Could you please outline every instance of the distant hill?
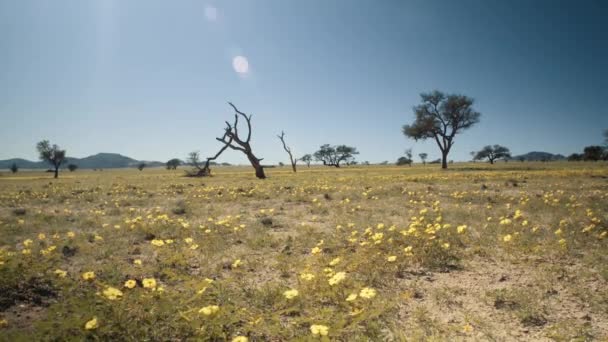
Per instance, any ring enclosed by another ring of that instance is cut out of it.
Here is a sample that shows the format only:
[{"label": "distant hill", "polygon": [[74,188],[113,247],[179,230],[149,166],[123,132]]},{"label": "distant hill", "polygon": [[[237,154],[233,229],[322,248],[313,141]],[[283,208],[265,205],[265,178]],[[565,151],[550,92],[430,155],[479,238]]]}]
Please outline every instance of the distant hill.
[{"label": "distant hill", "polygon": [[560,154],[554,154],[546,152],[542,152],[534,151],[521,155],[515,156],[511,159],[518,160],[522,158],[527,161],[549,161],[562,160],[566,157]]},{"label": "distant hill", "polygon": [[[139,163],[144,162],[149,167],[165,166],[165,163],[155,161],[141,161],[115,153],[99,153],[94,155],[82,158],[67,157],[67,161],[62,166],[63,169],[69,164],[74,164],[83,169],[123,168],[134,167]],[[13,158],[15,159],[0,160],[0,169],[9,169],[14,162],[21,169],[47,169],[50,167],[47,163],[40,161],[31,161],[18,158]]]}]

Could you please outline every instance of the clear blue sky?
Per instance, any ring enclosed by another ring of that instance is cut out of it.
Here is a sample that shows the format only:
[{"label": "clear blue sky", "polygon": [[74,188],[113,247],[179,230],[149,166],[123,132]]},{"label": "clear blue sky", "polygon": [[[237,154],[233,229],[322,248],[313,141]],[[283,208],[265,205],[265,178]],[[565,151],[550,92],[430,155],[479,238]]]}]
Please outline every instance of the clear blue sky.
[{"label": "clear blue sky", "polygon": [[[224,121],[233,118],[227,100],[253,115],[253,146],[256,154],[268,163],[288,160],[275,135],[283,130],[296,155],[314,152],[322,143],[354,145],[360,150],[359,160],[394,161],[410,146],[416,154],[427,151],[431,160],[440,157],[435,142],[417,143],[404,137],[400,126],[413,120],[412,107],[419,102],[419,93],[435,89],[472,96],[482,116],[480,123],[457,138],[450,160],[468,160],[470,151],[495,143],[507,145],[515,155],[533,150],[567,154],[579,151],[586,145],[602,143],[601,131],[608,126],[608,1],[509,0],[407,1],[337,0],[275,1],[133,0],[0,0],[0,160],[18,156],[36,160],[35,143],[45,137],[67,149],[70,156],[82,157],[99,152],[117,152],[137,159],[166,160],[198,149],[203,156],[212,155],[221,145],[213,139],[223,133]],[[246,164],[246,157],[230,150],[221,161]],[[247,58],[248,69],[242,62],[232,65],[236,56]]]}]

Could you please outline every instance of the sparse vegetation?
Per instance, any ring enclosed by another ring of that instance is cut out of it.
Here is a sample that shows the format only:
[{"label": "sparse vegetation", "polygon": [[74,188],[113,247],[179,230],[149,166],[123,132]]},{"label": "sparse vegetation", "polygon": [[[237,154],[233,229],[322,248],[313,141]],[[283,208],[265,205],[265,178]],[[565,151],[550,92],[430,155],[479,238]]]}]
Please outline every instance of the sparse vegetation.
[{"label": "sparse vegetation", "polygon": [[299,340],[327,338],[334,340],[380,340],[390,338],[405,340],[601,340],[608,337],[608,298],[604,290],[608,285],[606,251],[608,241],[606,168],[599,163],[554,163],[497,164],[490,170],[479,164],[453,164],[448,178],[435,166],[416,165],[405,169],[392,166],[301,170],[294,179],[290,171],[276,169],[268,181],[252,183],[249,173],[242,167],[221,168],[202,185],[159,169],[146,169],[136,175],[124,170],[107,170],[103,174],[85,170],[50,186],[41,173],[7,175],[0,179],[0,230],[0,318],[0,338],[6,340],[146,340],[231,340],[240,336],[254,340]]}]

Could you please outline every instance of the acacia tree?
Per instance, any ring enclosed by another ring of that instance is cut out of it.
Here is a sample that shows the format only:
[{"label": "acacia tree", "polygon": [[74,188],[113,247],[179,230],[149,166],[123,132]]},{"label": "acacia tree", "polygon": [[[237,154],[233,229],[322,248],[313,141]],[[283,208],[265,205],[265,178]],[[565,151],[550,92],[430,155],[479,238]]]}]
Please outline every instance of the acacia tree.
[{"label": "acacia tree", "polygon": [[411,167],[413,161],[412,158],[412,149],[410,148],[405,151],[405,156],[399,158],[397,161],[396,165],[408,165]]},{"label": "acacia tree", "polygon": [[583,159],[587,161],[598,161],[603,159],[604,153],[604,148],[601,146],[588,146],[584,148],[583,155]]},{"label": "acacia tree", "polygon": [[408,125],[404,125],[402,129],[405,136],[417,140],[425,140],[430,138],[434,138],[442,154],[442,168],[447,170],[447,157],[454,143],[454,137],[459,133],[471,127],[478,122],[481,114],[472,108],[474,100],[464,95],[449,94],[448,95],[436,90],[429,93],[422,93],[421,96],[422,103],[414,108],[415,119],[413,123]]},{"label": "acacia tree", "polygon": [[301,161],[306,163],[308,168],[310,165],[312,161],[312,155],[308,154],[306,154],[300,158]]},{"label": "acacia tree", "polygon": [[10,171],[13,173],[17,173],[19,168],[18,169],[18,165],[15,163],[13,163],[10,168]]},{"label": "acacia tree", "polygon": [[426,160],[428,156],[428,154],[426,153],[420,153],[419,156],[424,165],[426,164]]},{"label": "acacia tree", "polygon": [[333,166],[339,169],[341,161],[342,162],[348,163],[354,160],[354,155],[359,154],[355,147],[352,147],[344,145],[332,146],[328,144],[325,144],[320,147],[320,149],[314,153],[314,158],[318,161],[322,162],[325,166]]},{"label": "acacia tree", "polygon": [[[250,143],[252,130],[251,127],[251,115],[248,116],[244,113],[238,110],[232,103],[228,102],[228,103],[235,111],[233,124],[231,124],[227,121],[224,135],[215,139],[225,144],[224,146],[216,156],[217,158],[226,147],[243,152],[247,157],[252,166],[255,170],[256,177],[260,179],[266,178],[263,166],[260,163],[264,158],[257,158],[253,153]],[[238,131],[238,122],[240,116],[246,121],[248,130],[245,140],[240,137]]]},{"label": "acacia tree", "polygon": [[78,170],[78,165],[74,164],[68,164],[68,166],[67,166],[69,171],[72,172],[74,172],[77,168]]},{"label": "acacia tree", "polygon": [[54,178],[58,178],[59,168],[65,160],[66,154],[66,150],[61,150],[59,146],[55,144],[51,145],[48,140],[44,140],[37,143],[37,148],[39,155],[40,160],[47,162],[54,167]]},{"label": "acacia tree", "polygon": [[489,145],[485,146],[482,150],[478,151],[474,159],[477,160],[488,159],[489,163],[494,165],[494,160],[502,158],[506,160],[511,157],[510,152],[508,148],[500,145],[495,144],[494,146]]},{"label": "acacia tree", "polygon": [[287,146],[284,139],[285,135],[285,134],[282,130],[281,135],[277,135],[277,137],[281,140],[284,150],[288,153],[293,172],[295,173],[296,171],[296,167],[297,159],[294,159],[291,151],[290,147]]},{"label": "acacia tree", "polygon": [[173,158],[166,162],[166,166],[167,170],[176,170],[179,165],[181,165],[181,160],[177,158]]},{"label": "acacia tree", "polygon": [[140,171],[141,171],[147,166],[146,163],[142,162],[141,162],[137,165],[137,169]]}]

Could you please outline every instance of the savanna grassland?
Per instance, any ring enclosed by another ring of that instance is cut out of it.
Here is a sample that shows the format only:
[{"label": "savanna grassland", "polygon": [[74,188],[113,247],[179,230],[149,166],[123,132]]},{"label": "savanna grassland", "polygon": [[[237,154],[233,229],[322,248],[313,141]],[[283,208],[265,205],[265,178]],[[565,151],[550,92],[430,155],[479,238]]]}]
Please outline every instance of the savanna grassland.
[{"label": "savanna grassland", "polygon": [[57,181],[46,173],[26,172],[0,175],[0,341],[130,340],[299,341],[330,340],[352,341],[483,340],[607,340],[608,332],[608,166],[604,163],[509,163],[490,165],[484,163],[454,164],[445,172],[435,165],[404,167],[299,168],[297,175],[286,168],[268,169],[268,180],[255,180],[252,168],[215,168],[213,178],[184,178],[182,170],[170,171],[158,169],[63,172]]}]

